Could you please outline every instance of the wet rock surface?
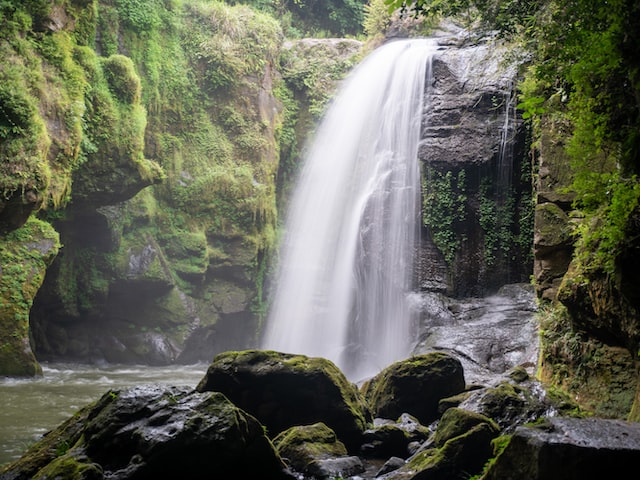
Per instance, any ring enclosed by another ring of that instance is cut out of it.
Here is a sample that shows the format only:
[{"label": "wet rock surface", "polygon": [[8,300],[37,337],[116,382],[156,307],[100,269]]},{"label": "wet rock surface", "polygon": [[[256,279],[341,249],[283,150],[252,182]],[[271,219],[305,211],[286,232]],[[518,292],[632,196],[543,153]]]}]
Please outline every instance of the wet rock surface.
[{"label": "wet rock surface", "polygon": [[627,478],[637,469],[637,463],[640,456],[640,424],[598,418],[578,419],[566,418],[550,418],[544,423],[535,427],[520,427],[516,429],[509,444],[485,476],[484,480],[509,480],[513,479],[544,480]]},{"label": "wet rock surface", "polygon": [[537,363],[538,347],[538,326],[534,315],[537,308],[532,285],[524,284],[504,285],[496,294],[485,298],[454,299],[439,293],[425,292],[418,299],[422,320],[420,339],[413,353],[419,354],[430,351],[443,351],[459,359],[464,368],[466,383],[489,383],[516,366],[523,366],[532,374]]}]

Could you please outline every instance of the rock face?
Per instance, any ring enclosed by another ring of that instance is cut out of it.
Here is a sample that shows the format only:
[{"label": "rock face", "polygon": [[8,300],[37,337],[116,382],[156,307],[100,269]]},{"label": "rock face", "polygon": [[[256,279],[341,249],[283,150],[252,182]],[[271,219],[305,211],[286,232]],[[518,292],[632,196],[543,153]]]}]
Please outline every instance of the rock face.
[{"label": "rock face", "polygon": [[483,478],[487,480],[513,480],[517,479],[546,480],[626,478],[637,468],[638,452],[640,448],[640,425],[636,423],[628,423],[614,420],[596,419],[549,418],[546,423],[535,427],[519,427],[514,433],[508,445]]},{"label": "rock face", "polygon": [[[523,169],[525,142],[525,132],[516,111],[514,85],[517,78],[517,60],[510,64],[503,61],[509,48],[491,39],[478,40],[449,32],[438,39],[442,47],[433,59],[432,82],[426,89],[422,137],[419,148],[419,158],[423,165],[424,186],[423,197],[423,218],[425,227],[421,279],[423,290],[439,291],[458,296],[480,295],[496,290],[507,278],[511,282],[526,281],[530,271],[529,249],[531,234],[531,185]],[[512,52],[511,58],[517,58],[517,52]]]},{"label": "rock face", "polygon": [[349,383],[340,370],[328,360],[268,351],[224,352],[215,357],[205,376],[196,389],[201,392],[210,391],[221,392],[242,409],[253,415],[267,428],[268,434],[272,437],[292,426],[312,424],[321,422],[336,432],[338,439],[345,444],[350,452],[358,449],[362,434],[370,420],[370,416],[361,399],[355,386]]},{"label": "rock face", "polygon": [[33,353],[29,340],[29,312],[34,298],[44,279],[46,270],[57,254],[60,246],[58,233],[48,224],[31,218],[23,227],[0,238],[0,376],[32,376],[42,371]]},{"label": "rock face", "polygon": [[436,352],[412,357],[408,360],[397,362],[388,367],[363,385],[363,392],[374,416],[390,419],[398,419],[404,412],[414,416],[423,424],[428,424],[439,417],[438,404],[441,399],[461,393],[465,387],[463,368],[459,360],[447,354]]},{"label": "rock face", "polygon": [[252,417],[231,404],[222,394],[212,392],[198,393],[188,388],[144,386],[121,391],[109,391],[93,406],[87,407],[32,447],[23,458],[2,471],[0,477],[4,480],[59,478],[100,479],[190,478],[199,479],[216,477],[245,478],[293,479],[265,435],[262,426]]}]

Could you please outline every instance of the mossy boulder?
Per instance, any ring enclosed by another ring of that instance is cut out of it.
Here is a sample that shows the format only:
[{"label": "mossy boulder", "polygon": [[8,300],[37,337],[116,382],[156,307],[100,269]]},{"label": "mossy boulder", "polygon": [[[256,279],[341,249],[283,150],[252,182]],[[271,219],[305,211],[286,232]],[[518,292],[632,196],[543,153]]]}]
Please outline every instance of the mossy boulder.
[{"label": "mossy boulder", "polygon": [[29,313],[34,298],[44,279],[46,270],[57,254],[60,247],[58,234],[48,223],[31,218],[24,226],[0,238],[0,375],[17,376],[32,376],[40,373],[41,369],[31,349],[29,331]]},{"label": "mossy boulder", "polygon": [[346,448],[343,443],[338,440],[334,431],[321,422],[317,424],[292,427],[276,436],[273,440],[274,445],[279,454],[289,466],[294,471],[317,478],[332,478],[336,475],[352,475],[363,472],[364,468],[361,461],[356,457],[349,457]]},{"label": "mossy boulder", "polygon": [[397,362],[388,367],[363,385],[362,390],[366,401],[374,416],[391,419],[397,418],[404,413],[408,413],[416,417],[421,423],[426,425],[439,417],[438,404],[440,400],[460,393],[464,390],[465,386],[463,367],[458,359],[442,352],[432,352]]},{"label": "mossy boulder", "polygon": [[362,435],[371,418],[363,403],[356,388],[333,363],[325,359],[269,351],[249,350],[245,351],[221,353],[215,357],[206,374],[197,387],[198,392],[213,391],[221,392],[242,409],[255,416],[267,428],[269,435],[273,437],[292,426],[313,424],[320,422],[334,430],[339,440],[344,443],[348,451],[354,451],[359,447]]},{"label": "mossy boulder", "polygon": [[469,478],[480,473],[485,463],[493,454],[492,440],[498,436],[498,432],[495,426],[489,420],[475,424],[465,431],[463,428],[450,430],[450,434],[461,433],[448,439],[440,448],[433,448],[420,451],[407,460],[407,464],[379,478],[387,480],[450,480],[456,478]]},{"label": "mossy boulder", "polygon": [[483,423],[488,424],[491,430],[497,435],[500,431],[499,427],[493,420],[483,415],[459,408],[450,408],[444,413],[439,422],[433,440],[436,447],[442,447],[449,440],[453,438],[464,434],[476,426]]},{"label": "mossy boulder", "polygon": [[239,409],[221,394],[216,392],[199,393],[187,388],[151,386],[142,386],[129,389],[108,391],[96,404],[87,407],[34,445],[18,460],[0,470],[0,478],[17,480],[55,478],[94,480],[106,478],[131,479],[154,478],[181,478],[202,479],[215,477],[246,478],[293,479],[257,420]]}]

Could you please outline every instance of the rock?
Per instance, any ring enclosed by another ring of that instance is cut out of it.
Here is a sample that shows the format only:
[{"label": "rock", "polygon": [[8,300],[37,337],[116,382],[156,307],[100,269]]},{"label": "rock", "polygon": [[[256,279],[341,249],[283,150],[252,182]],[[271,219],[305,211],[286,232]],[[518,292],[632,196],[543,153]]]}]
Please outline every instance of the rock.
[{"label": "rock", "polygon": [[319,479],[349,478],[365,471],[364,466],[361,460],[356,456],[345,456],[347,457],[330,458],[319,460],[310,465],[309,472],[314,479]]},{"label": "rock", "polygon": [[375,427],[364,432],[363,441],[364,442],[361,448],[361,452],[363,456],[378,458],[387,458],[394,456],[405,458],[409,457],[408,450],[408,445],[410,442],[403,430],[394,424],[384,424]]},{"label": "rock", "polygon": [[114,480],[160,478],[181,478],[200,479],[216,477],[243,478],[293,479],[257,420],[239,409],[218,392],[196,392],[188,388],[149,386],[142,386],[121,391],[113,390],[108,392],[94,405],[87,407],[30,448],[24,456],[0,472],[0,478],[16,480],[39,478],[68,478],[88,480],[108,478]]},{"label": "rock", "polygon": [[299,472],[307,472],[310,464],[318,460],[333,457],[347,456],[347,450],[343,443],[338,440],[334,431],[322,423],[317,423],[312,425],[298,426],[292,427],[280,433],[273,439],[273,443],[281,457],[285,460],[290,467]]},{"label": "rock", "polygon": [[198,392],[218,391],[227,396],[232,402],[253,415],[265,426],[272,437],[292,426],[313,424],[321,421],[336,432],[337,438],[346,445],[348,451],[356,451],[360,445],[362,434],[371,418],[354,384],[349,383],[341,371],[331,362],[325,359],[267,351],[249,350],[238,352],[227,352],[217,355],[209,367],[207,373],[197,387]]},{"label": "rock", "polygon": [[518,426],[537,419],[545,415],[548,411],[552,411],[554,407],[548,399],[540,398],[535,393],[542,393],[541,387],[535,382],[527,384],[517,385],[504,381],[494,386],[474,391],[459,407],[482,414],[492,419],[503,429],[508,433]]},{"label": "rock", "polygon": [[447,440],[441,448],[432,448],[420,451],[407,460],[406,464],[396,470],[377,478],[387,480],[450,480],[456,478],[468,478],[480,473],[485,463],[493,454],[491,442],[498,434],[494,426],[489,422],[483,422],[475,425],[468,431]]},{"label": "rock", "polygon": [[51,264],[58,253],[60,245],[58,233],[46,222],[30,218],[22,227],[0,237],[0,376],[32,376],[41,374],[42,370],[33,353],[30,342],[30,308],[38,290],[42,284],[47,267]]},{"label": "rock", "polygon": [[636,469],[640,456],[640,424],[596,418],[582,419],[562,417],[552,418],[545,423],[534,427],[520,427],[516,429],[509,443],[482,479],[487,480],[567,480],[576,479],[585,480],[609,478],[629,478]]},{"label": "rock", "polygon": [[465,387],[464,373],[460,361],[449,355],[439,352],[434,352],[412,357],[406,360],[397,362],[388,367],[362,386],[362,391],[374,416],[385,418],[397,418],[404,413],[408,413],[414,416],[423,424],[428,424],[438,417],[438,403],[440,399],[455,395],[463,391]]},{"label": "rock", "polygon": [[443,446],[449,440],[453,438],[464,434],[476,426],[484,423],[488,424],[494,432],[496,436],[500,431],[499,427],[489,418],[483,415],[458,408],[451,408],[445,412],[439,422],[434,438],[434,445],[439,448]]},{"label": "rock", "polygon": [[387,458],[394,456],[405,458],[412,453],[410,450],[410,444],[423,442],[427,440],[431,434],[431,429],[420,424],[416,418],[404,412],[396,422],[390,420],[378,418],[374,419],[374,427],[365,431],[361,448],[362,455],[374,458]]},{"label": "rock", "polygon": [[273,441],[275,447],[280,455],[293,471],[316,478],[322,478],[347,477],[364,471],[364,466],[358,457],[348,456],[346,448],[337,438],[335,432],[321,422],[312,425],[292,427],[276,436]]},{"label": "rock", "polygon": [[405,465],[405,460],[401,458],[397,457],[391,457],[380,469],[376,474],[376,477],[379,477],[387,473],[391,472],[400,468]]}]

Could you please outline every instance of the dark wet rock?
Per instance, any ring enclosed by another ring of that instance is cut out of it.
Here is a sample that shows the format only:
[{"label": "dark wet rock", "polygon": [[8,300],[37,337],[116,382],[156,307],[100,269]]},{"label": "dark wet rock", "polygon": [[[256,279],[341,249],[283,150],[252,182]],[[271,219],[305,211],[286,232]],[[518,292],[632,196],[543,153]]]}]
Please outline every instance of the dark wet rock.
[{"label": "dark wet rock", "polygon": [[391,472],[400,468],[405,465],[405,460],[401,458],[397,457],[390,457],[384,464],[376,474],[376,477],[379,477],[387,473]]},{"label": "dark wet rock", "polygon": [[361,447],[361,454],[366,457],[383,458],[387,458],[394,456],[405,458],[409,457],[408,450],[408,445],[410,442],[405,432],[394,424],[384,424],[375,427],[364,432],[363,439],[363,444]]},{"label": "dark wet rock", "polygon": [[420,339],[413,353],[420,354],[435,350],[447,352],[460,360],[463,366],[467,382],[485,384],[500,375],[518,366],[526,366],[527,371],[532,373],[537,363],[538,347],[538,322],[535,315],[537,309],[532,285],[526,284],[510,284],[504,286],[494,295],[482,298],[452,299],[439,294],[424,293],[421,299],[421,314],[424,319],[421,326]]},{"label": "dark wet rock", "polygon": [[465,387],[463,368],[459,360],[445,353],[434,352],[412,357],[406,360],[397,362],[388,367],[362,386],[362,391],[374,416],[379,417],[393,419],[397,418],[404,413],[408,413],[416,417],[421,424],[428,424],[438,417],[438,402],[442,399],[462,392]]},{"label": "dark wet rock", "polygon": [[361,447],[361,454],[366,457],[379,458],[388,458],[392,456],[407,458],[412,452],[409,447],[413,443],[419,444],[427,440],[432,432],[428,427],[421,425],[416,418],[404,412],[396,422],[386,419],[382,419],[378,418],[374,419],[374,426],[366,431],[363,436],[363,444]]},{"label": "dark wet rock", "polygon": [[199,393],[187,388],[148,386],[108,392],[94,405],[86,408],[35,444],[22,458],[6,467],[0,474],[1,480],[17,480],[55,478],[127,480],[131,479],[176,478],[203,479],[218,476],[235,478],[293,479],[257,420],[239,409],[221,394],[216,392]]},{"label": "dark wet rock", "polygon": [[215,357],[205,376],[197,387],[197,391],[220,391],[242,409],[252,414],[265,426],[272,437],[292,426],[313,424],[321,421],[335,431],[337,436],[346,446],[349,451],[356,451],[360,445],[362,434],[370,421],[370,416],[356,388],[333,363],[325,359],[267,351],[250,350],[239,352],[226,352]]},{"label": "dark wet rock", "polygon": [[308,471],[312,478],[317,479],[326,479],[347,478],[362,473],[365,469],[363,464],[359,457],[355,456],[345,456],[347,457],[330,458],[322,459],[315,462],[310,465]]},{"label": "dark wet rock", "polygon": [[598,480],[606,478],[631,478],[637,470],[640,453],[640,424],[620,421],[594,418],[584,419],[558,417],[548,419],[546,423],[533,427],[518,427],[512,436],[510,442],[483,478],[487,480]]}]

